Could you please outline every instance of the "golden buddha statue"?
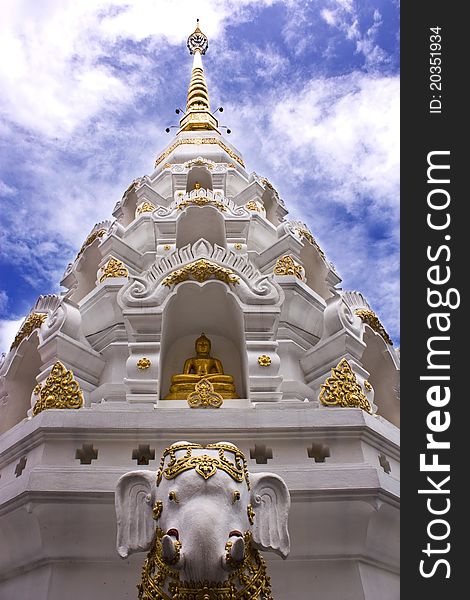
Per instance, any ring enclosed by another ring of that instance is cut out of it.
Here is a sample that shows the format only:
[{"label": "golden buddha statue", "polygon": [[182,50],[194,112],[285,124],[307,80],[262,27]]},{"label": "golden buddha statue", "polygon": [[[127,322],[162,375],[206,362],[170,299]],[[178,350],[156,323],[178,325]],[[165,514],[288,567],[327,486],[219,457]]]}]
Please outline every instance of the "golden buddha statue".
[{"label": "golden buddha statue", "polygon": [[224,373],[221,360],[214,358],[210,355],[211,345],[210,341],[203,332],[197,339],[195,343],[196,356],[189,358],[185,361],[182,374],[172,375],[169,393],[164,399],[166,400],[187,399],[190,393],[194,391],[197,383],[203,379],[210,381],[215,392],[219,394],[225,399],[229,399],[238,398],[234,384],[233,377]]}]

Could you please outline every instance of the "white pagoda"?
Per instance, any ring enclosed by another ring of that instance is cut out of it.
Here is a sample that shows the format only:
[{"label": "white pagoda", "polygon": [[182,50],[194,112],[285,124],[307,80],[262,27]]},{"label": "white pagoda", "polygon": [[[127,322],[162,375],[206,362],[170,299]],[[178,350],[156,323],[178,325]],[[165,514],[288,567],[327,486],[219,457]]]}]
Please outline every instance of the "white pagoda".
[{"label": "white pagoda", "polygon": [[[96,224],[62,277],[62,294],[40,296],[22,325],[0,367],[0,599],[5,600],[113,600],[136,599],[145,553],[136,553],[123,560],[116,551],[115,489],[120,476],[134,469],[157,471],[164,450],[180,440],[207,445],[224,439],[241,449],[251,473],[271,471],[287,482],[291,503],[289,517],[290,553],[285,561],[273,554],[265,554],[274,600],[397,600],[399,556],[399,354],[363,294],[338,288],[341,280],[305,223],[287,220],[288,210],[271,182],[247,170],[241,153],[222,134],[211,107],[201,59],[209,44],[198,26],[187,42],[194,59],[186,106],[177,134],[156,159],[153,172],[133,181],[113,210],[113,218]],[[193,598],[220,598],[210,592]]]}]

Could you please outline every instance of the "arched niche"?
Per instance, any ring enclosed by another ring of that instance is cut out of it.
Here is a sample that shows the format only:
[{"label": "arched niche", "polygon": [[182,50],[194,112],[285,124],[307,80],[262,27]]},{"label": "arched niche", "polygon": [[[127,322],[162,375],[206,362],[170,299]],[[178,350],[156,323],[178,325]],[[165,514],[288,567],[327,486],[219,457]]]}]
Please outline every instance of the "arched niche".
[{"label": "arched niche", "polygon": [[262,196],[262,202],[266,211],[266,217],[273,225],[277,227],[281,222],[277,213],[278,204],[274,198],[272,193],[266,189]]},{"label": "arched niche", "polygon": [[[244,340],[243,313],[236,299],[225,283],[216,280],[208,281],[201,285],[195,282],[184,282],[177,287],[175,295],[170,299],[163,312],[160,372],[160,399],[164,398],[168,393],[172,375],[181,373],[186,359],[195,355],[195,341],[203,331],[212,343],[211,355],[221,360],[225,374],[233,376],[237,393],[240,398],[246,398],[247,382],[247,361]],[[168,401],[170,407],[172,401]]]},{"label": "arched niche", "polygon": [[398,427],[400,427],[400,403],[398,398],[399,372],[388,349],[388,346],[381,336],[377,334],[366,324],[363,340],[366,345],[362,358],[362,363],[364,367],[370,374],[369,381],[374,389],[374,402],[378,408],[378,414],[386,419]]},{"label": "arched niche", "polygon": [[98,244],[95,240],[95,243],[88,247],[83,254],[75,271],[75,276],[77,280],[77,284],[70,298],[70,300],[76,303],[80,302],[84,297],[96,287],[97,270],[102,257],[98,249]]},{"label": "arched niche", "polygon": [[197,183],[203,188],[212,190],[213,188],[212,177],[208,169],[204,167],[193,167],[189,172],[187,178],[186,192],[192,191]]},{"label": "arched niche", "polygon": [[31,406],[31,398],[32,392],[37,383],[36,378],[40,372],[42,364],[38,350],[38,336],[35,330],[27,340],[23,341],[18,348],[16,355],[13,359],[9,369],[5,376],[5,387],[7,394],[7,402],[0,406],[0,434],[8,430],[28,416],[26,415]]},{"label": "arched niche", "polygon": [[179,216],[176,226],[176,245],[179,249],[190,243],[193,243],[202,238],[213,244],[218,244],[219,246],[226,247],[226,235],[224,218],[217,208],[210,206],[188,206],[184,212]]},{"label": "arched niche", "polygon": [[135,216],[138,200],[137,194],[136,194],[134,189],[133,189],[126,194],[125,194],[121,204],[122,216],[120,223],[125,227],[126,227],[135,220]]},{"label": "arched niche", "polygon": [[313,246],[304,239],[304,247],[301,249],[300,256],[305,272],[306,281],[307,285],[321,296],[325,300],[333,296],[333,295],[328,286],[326,279],[328,270],[323,260]]}]

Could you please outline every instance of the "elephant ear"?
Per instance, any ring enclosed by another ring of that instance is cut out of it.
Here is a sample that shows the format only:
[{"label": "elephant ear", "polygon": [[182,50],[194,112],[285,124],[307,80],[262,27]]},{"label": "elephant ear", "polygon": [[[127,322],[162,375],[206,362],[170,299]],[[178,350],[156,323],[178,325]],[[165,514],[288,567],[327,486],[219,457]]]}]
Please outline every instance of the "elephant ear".
[{"label": "elephant ear", "polygon": [[155,485],[155,472],[147,470],[136,470],[125,474],[118,480],[115,496],[115,505],[117,520],[117,550],[121,557],[125,558],[131,553],[149,550],[155,533],[155,526],[152,513],[153,493]]},{"label": "elephant ear", "polygon": [[260,473],[254,474],[250,473],[251,491],[251,502],[255,512],[254,523],[252,530],[254,545],[260,549],[273,551],[284,558],[290,553],[290,540],[287,526],[290,503],[290,495],[284,480],[272,473]]}]

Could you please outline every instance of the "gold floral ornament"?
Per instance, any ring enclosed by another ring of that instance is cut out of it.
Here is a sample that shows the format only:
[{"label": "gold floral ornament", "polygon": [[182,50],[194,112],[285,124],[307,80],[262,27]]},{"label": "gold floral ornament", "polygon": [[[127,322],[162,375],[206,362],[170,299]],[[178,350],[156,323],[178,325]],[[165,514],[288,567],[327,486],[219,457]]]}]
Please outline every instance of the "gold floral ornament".
[{"label": "gold floral ornament", "polygon": [[22,340],[26,338],[36,329],[40,328],[47,318],[47,314],[43,313],[31,313],[27,318],[18,332],[15,337],[11,345],[10,350],[18,347]]},{"label": "gold floral ornament", "polygon": [[364,380],[364,387],[367,391],[371,391],[374,389],[368,380]]},{"label": "gold floral ornament", "polygon": [[162,513],[163,509],[163,502],[159,500],[157,500],[154,504],[153,509],[152,507],[153,519],[157,521],[160,517]]},{"label": "gold floral ornament", "polygon": [[267,367],[271,365],[272,361],[270,357],[267,355],[260,355],[258,358],[258,364],[263,367]]},{"label": "gold floral ornament", "polygon": [[[249,478],[245,456],[236,446],[222,443],[215,443],[204,446],[195,443],[186,442],[179,444],[175,444],[165,449],[161,459],[159,470],[157,474],[157,487],[164,476],[168,480],[174,479],[183,472],[194,469],[198,474],[206,480],[215,474],[219,468],[226,473],[236,482],[242,483],[245,478],[248,489],[250,489]],[[218,451],[218,457],[205,454],[192,454],[193,449],[202,450],[210,449]],[[184,456],[177,457],[176,452],[185,450]],[[165,460],[168,455],[170,460],[165,468]]]},{"label": "gold floral ornament", "polygon": [[303,280],[304,276],[304,270],[302,266],[298,263],[289,255],[285,255],[277,259],[274,269],[274,274],[280,276],[291,275]]},{"label": "gold floral ornament", "polygon": [[99,229],[90,235],[85,241],[81,247],[77,255],[76,259],[77,259],[81,256],[88,246],[89,246],[97,239],[102,237],[107,233],[107,229]]},{"label": "gold floral ornament", "polygon": [[140,370],[144,370],[148,369],[151,365],[151,360],[145,357],[141,357],[137,362],[137,368]]},{"label": "gold floral ornament", "polygon": [[128,277],[129,273],[123,262],[113,257],[111,257],[105,265],[101,269],[102,274],[99,280],[100,283],[104,281],[107,278],[111,278]]},{"label": "gold floral ornament", "polygon": [[247,514],[249,522],[252,526],[254,524],[255,512],[251,504],[248,504],[247,507]]},{"label": "gold floral ornament", "polygon": [[39,392],[39,398],[33,408],[33,417],[41,412],[48,409],[77,409],[82,407],[84,402],[83,397],[83,393],[78,383],[74,378],[72,371],[67,369],[59,360],[53,366],[49,375]]},{"label": "gold floral ornament", "polygon": [[239,277],[234,274],[232,270],[222,267],[211,261],[204,259],[200,259],[185,266],[173,272],[162,281],[163,285],[170,287],[186,280],[193,279],[201,283],[211,278],[217,279],[229,284],[235,284],[239,283]]},{"label": "gold floral ornament", "polygon": [[260,206],[253,200],[250,200],[252,201],[248,201],[245,205],[245,208],[250,211],[257,212],[263,212]]},{"label": "gold floral ornament", "polygon": [[185,208],[190,205],[203,206],[209,205],[214,206],[221,211],[226,211],[226,207],[222,202],[206,197],[195,197],[181,202],[177,205],[177,209],[181,210]]},{"label": "gold floral ornament", "polygon": [[377,333],[382,336],[385,342],[390,345],[393,345],[393,342],[385,329],[382,324],[373,310],[361,309],[356,309],[355,314],[359,316],[363,322],[367,324]]},{"label": "gold floral ornament", "polygon": [[321,387],[319,399],[324,406],[334,406],[360,408],[368,413],[372,412],[371,406],[356,378],[356,377],[350,365],[346,359],[342,359],[336,367],[332,368],[332,375],[326,379],[325,383]]},{"label": "gold floral ornament", "polygon": [[195,390],[188,395],[187,400],[188,403],[191,408],[196,408],[200,407],[205,408],[211,407],[218,408],[223,404],[223,398],[221,395],[214,391],[214,385],[207,379],[204,378],[195,384]]},{"label": "gold floral ornament", "polygon": [[150,202],[149,201],[145,201],[137,207],[136,214],[139,215],[145,213],[151,213],[156,210],[156,206]]}]

